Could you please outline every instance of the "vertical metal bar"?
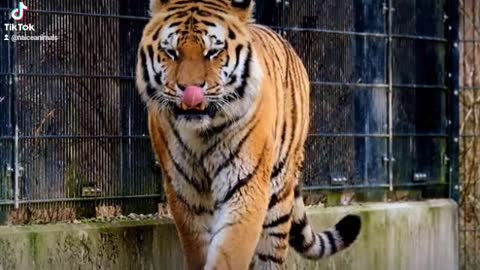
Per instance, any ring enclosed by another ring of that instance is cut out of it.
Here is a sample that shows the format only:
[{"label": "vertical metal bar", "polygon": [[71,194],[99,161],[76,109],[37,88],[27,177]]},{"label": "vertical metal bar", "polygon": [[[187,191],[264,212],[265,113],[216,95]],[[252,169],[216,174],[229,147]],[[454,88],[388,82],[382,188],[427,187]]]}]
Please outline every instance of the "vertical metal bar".
[{"label": "vertical metal bar", "polygon": [[[10,110],[8,131],[8,135],[12,135],[14,131],[12,127],[13,127],[14,118],[13,115],[14,98],[13,95],[14,90],[13,89],[13,80],[12,75],[13,69],[12,71],[13,66],[12,61],[13,63],[13,49],[12,42],[8,41],[7,44],[7,55],[8,67],[7,71],[8,75],[6,77],[7,88],[6,92],[10,97],[10,105],[9,110]],[[9,163],[8,168],[10,175],[13,176],[14,172],[14,167],[13,169],[14,164],[13,162],[14,150],[12,149],[10,154],[9,152],[8,163]],[[5,199],[11,200],[12,190],[12,180],[10,176],[8,187],[6,187],[5,195]],[[8,1],[8,7],[11,7],[13,1]],[[10,17],[9,23],[12,23],[13,20]]]},{"label": "vertical metal bar", "polygon": [[389,0],[386,8],[387,16],[387,67],[388,71],[387,80],[388,88],[387,92],[388,104],[388,153],[387,159],[388,169],[388,174],[389,190],[393,192],[393,160],[394,162],[393,153],[393,90],[393,56],[392,39],[393,9],[393,0]]},{"label": "vertical metal bar", "polygon": [[286,2],[289,0],[282,0],[281,3],[280,23],[281,35],[284,37],[286,37],[287,33],[285,29],[286,27],[285,17],[286,7]]},{"label": "vertical metal bar", "polygon": [[448,8],[448,24],[446,28],[449,41],[449,52],[447,62],[449,70],[449,104],[449,140],[448,144],[449,166],[449,172],[448,176],[449,182],[449,197],[459,202],[460,197],[459,174],[459,145],[460,141],[459,136],[459,94],[460,89],[459,84],[459,0],[450,0]]},{"label": "vertical metal bar", "polygon": [[14,145],[14,208],[17,209],[19,208],[19,183],[21,168],[20,169],[19,154],[19,129],[17,125],[15,126]]},{"label": "vertical metal bar", "polygon": [[[17,86],[16,88],[18,78],[16,69],[15,64],[16,54],[15,45],[10,42],[8,43],[12,45],[9,48],[9,56],[10,64],[9,68],[10,70],[9,83],[11,90],[11,119],[12,127],[14,127],[14,145],[12,154],[13,164],[13,177],[14,175],[13,184],[13,194],[14,206],[16,210],[19,206],[18,200],[19,198],[19,187],[18,183],[20,170],[19,161],[19,143],[18,139],[19,131],[18,127],[17,104]],[[12,1],[13,7],[17,7],[19,2],[15,0]]]},{"label": "vertical metal bar", "polygon": [[[459,17],[460,9],[459,0],[448,0],[447,13],[448,18],[446,28],[446,36],[449,40],[447,58],[447,67],[449,70],[447,80],[449,88],[448,105],[449,115],[448,124],[449,122],[448,130],[449,134],[448,141],[448,165],[449,197],[453,199],[458,203],[460,198],[459,169],[459,146],[460,142],[459,135],[459,89],[460,91],[459,82]],[[460,234],[464,228],[461,227],[463,222],[458,222],[458,230]],[[462,257],[462,253],[459,246],[457,250],[458,259]],[[464,244],[463,256],[467,256],[467,252],[465,242]],[[465,232],[463,239],[464,242],[467,236]],[[459,209],[459,217],[460,215],[460,207]],[[474,241],[476,244],[476,237]]]}]

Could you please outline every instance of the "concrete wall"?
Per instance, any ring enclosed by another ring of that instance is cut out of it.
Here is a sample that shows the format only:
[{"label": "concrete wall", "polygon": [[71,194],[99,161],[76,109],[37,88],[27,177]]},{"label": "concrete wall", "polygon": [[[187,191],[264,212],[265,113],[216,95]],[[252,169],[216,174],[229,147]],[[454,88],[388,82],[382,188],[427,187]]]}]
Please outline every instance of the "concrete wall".
[{"label": "concrete wall", "polygon": [[[447,200],[435,200],[426,202],[382,204],[376,203],[350,207],[313,208],[309,210],[310,217],[317,228],[325,228],[332,225],[346,213],[360,213],[364,226],[358,241],[350,249],[331,258],[316,262],[308,261],[291,252],[288,262],[288,269],[308,270],[321,269],[359,270],[364,269],[397,270],[447,270],[458,269],[457,241],[457,209],[455,204]],[[0,270],[16,269],[20,270],[43,269],[47,270],[102,269],[122,270],[139,269],[183,269],[182,256],[175,229],[170,221],[146,221],[124,222],[113,224],[46,225],[42,226],[0,227]]]}]

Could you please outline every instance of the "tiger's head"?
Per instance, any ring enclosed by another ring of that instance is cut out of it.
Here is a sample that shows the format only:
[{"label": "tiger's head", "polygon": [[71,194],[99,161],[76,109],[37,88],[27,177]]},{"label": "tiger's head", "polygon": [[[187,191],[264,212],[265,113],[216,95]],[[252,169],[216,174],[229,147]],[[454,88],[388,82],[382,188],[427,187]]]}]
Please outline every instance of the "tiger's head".
[{"label": "tiger's head", "polygon": [[248,27],[251,20],[254,3],[250,0],[151,0],[150,6],[151,18],[144,30],[138,53],[136,80],[138,89],[149,110],[164,112],[175,124],[194,129],[207,129],[243,116],[250,111],[258,95],[258,89],[262,77],[262,73],[256,57]]}]

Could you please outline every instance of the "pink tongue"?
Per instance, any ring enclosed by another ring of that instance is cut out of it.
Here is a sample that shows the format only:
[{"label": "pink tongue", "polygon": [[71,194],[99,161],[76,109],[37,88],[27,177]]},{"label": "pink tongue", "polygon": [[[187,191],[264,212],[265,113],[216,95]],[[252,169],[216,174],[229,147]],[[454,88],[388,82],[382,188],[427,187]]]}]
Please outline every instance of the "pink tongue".
[{"label": "pink tongue", "polygon": [[205,97],[203,91],[203,89],[197,86],[187,86],[183,94],[181,102],[182,101],[186,105],[191,108],[193,108],[197,106],[205,101]]}]

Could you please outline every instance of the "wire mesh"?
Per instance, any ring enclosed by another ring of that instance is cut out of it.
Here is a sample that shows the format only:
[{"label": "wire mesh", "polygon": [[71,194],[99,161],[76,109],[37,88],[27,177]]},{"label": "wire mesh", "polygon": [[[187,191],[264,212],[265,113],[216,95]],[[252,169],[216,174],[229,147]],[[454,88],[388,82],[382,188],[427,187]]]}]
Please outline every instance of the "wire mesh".
[{"label": "wire mesh", "polygon": [[[447,64],[449,40],[446,34],[446,0],[370,0],[348,1],[326,0],[285,1],[268,0],[258,1],[256,15],[260,22],[272,26],[289,40],[305,63],[312,83],[311,101],[311,131],[308,139],[304,178],[307,188],[337,189],[376,187],[446,185],[448,181],[448,119],[449,88],[447,81],[449,69]],[[0,165],[6,169],[0,172],[0,204],[12,204],[15,198],[12,173],[7,168],[12,167],[16,152],[23,170],[15,172],[20,178],[18,199],[20,204],[44,203],[66,205],[74,209],[80,205],[90,207],[99,203],[116,203],[126,207],[158,202],[161,197],[159,177],[147,136],[145,110],[135,90],[133,81],[136,51],[143,27],[147,20],[148,3],[133,0],[65,1],[29,1],[30,9],[25,21],[48,33],[58,34],[60,41],[49,43],[0,43],[1,62],[0,69],[0,121]],[[2,24],[13,6],[13,0],[9,6],[0,8]],[[94,196],[85,196],[85,189],[93,189]],[[14,149],[15,138],[19,143],[18,149]],[[16,125],[20,133],[15,134]]]},{"label": "wire mesh", "polygon": [[[6,96],[5,102],[8,106],[1,106],[1,145],[2,167],[13,167],[12,152],[18,152],[21,171],[15,173],[19,174],[18,199],[20,204],[63,202],[91,202],[96,205],[115,200],[125,208],[124,202],[132,203],[132,199],[150,200],[150,206],[142,211],[156,211],[156,204],[162,197],[158,171],[149,141],[144,107],[135,89],[134,80],[134,64],[136,60],[136,51],[143,28],[147,20],[148,4],[135,1],[119,1],[104,0],[95,2],[75,1],[28,1],[29,10],[22,23],[35,25],[37,31],[57,35],[60,39],[55,42],[1,42],[2,58],[12,62],[11,66],[1,64],[0,74],[1,78],[0,96]],[[4,205],[13,203],[12,174],[2,168],[0,191]],[[5,15],[2,19],[8,18],[12,5],[0,9]],[[12,149],[15,138],[19,141],[19,149]],[[19,133],[14,133],[14,126],[18,127]],[[14,82],[13,89],[10,83],[12,78]]]},{"label": "wire mesh", "polygon": [[[363,187],[384,187],[389,185],[448,184],[446,161],[447,152],[448,98],[446,55],[448,40],[445,34],[446,1],[426,1],[404,0],[397,1],[287,1],[287,15],[279,24],[288,39],[304,61],[312,83],[311,133],[306,147],[307,151],[304,180],[309,187],[334,188]],[[342,183],[332,183],[333,178],[345,179]]]}]

